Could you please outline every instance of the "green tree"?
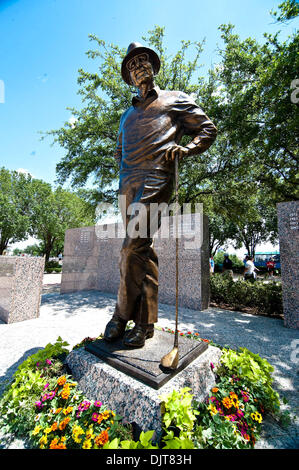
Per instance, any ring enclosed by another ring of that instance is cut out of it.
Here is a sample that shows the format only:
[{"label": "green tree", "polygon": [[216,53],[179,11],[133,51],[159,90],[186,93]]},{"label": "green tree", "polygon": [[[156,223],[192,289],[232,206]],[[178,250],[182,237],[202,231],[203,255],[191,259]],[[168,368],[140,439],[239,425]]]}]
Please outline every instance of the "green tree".
[{"label": "green tree", "polygon": [[31,234],[41,241],[42,254],[46,256],[48,262],[51,252],[55,249],[60,251],[63,246],[65,232],[67,229],[90,225],[94,225],[94,209],[87,203],[74,193],[63,189],[59,187],[53,191],[50,184],[44,182],[39,180],[33,180],[33,185],[34,203],[32,206],[32,223]]},{"label": "green tree", "polygon": [[299,4],[298,0],[285,0],[285,1],[278,5],[279,10],[280,8],[280,12],[274,11],[270,12],[277,22],[281,22],[284,23],[289,21],[293,19],[299,15]]},{"label": "green tree", "polygon": [[21,241],[27,238],[30,227],[30,212],[31,190],[31,177],[15,171],[10,171],[2,167],[0,170],[0,256],[9,244]]}]

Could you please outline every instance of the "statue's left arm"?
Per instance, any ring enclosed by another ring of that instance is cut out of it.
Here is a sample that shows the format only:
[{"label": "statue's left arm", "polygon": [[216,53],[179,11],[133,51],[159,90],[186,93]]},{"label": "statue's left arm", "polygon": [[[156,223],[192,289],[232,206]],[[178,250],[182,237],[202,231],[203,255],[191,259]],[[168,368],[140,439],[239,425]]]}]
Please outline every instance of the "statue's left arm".
[{"label": "statue's left arm", "polygon": [[174,118],[180,123],[180,138],[184,135],[190,135],[194,139],[183,148],[179,145],[169,148],[166,152],[166,159],[173,159],[176,152],[178,152],[180,157],[195,155],[200,154],[209,148],[216,138],[217,134],[217,128],[209,118],[190,96],[181,92],[178,96],[174,105],[173,111],[174,113]]}]

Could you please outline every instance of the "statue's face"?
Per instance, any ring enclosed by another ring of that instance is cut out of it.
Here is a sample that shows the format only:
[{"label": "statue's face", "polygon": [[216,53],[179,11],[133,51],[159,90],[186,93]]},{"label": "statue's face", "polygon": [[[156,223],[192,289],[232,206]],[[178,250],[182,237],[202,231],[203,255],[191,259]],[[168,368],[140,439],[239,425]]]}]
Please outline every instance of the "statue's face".
[{"label": "statue's face", "polygon": [[142,53],[135,56],[128,62],[127,67],[130,73],[131,80],[134,86],[139,87],[143,83],[153,80],[154,74],[152,65],[146,53]]}]

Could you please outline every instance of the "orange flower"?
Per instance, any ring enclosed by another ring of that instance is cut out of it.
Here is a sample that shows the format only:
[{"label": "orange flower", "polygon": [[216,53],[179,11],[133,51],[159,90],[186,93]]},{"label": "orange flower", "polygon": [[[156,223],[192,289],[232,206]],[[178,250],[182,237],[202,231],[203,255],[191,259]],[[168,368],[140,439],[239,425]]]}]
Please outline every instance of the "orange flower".
[{"label": "orange flower", "polygon": [[219,390],[219,388],[215,387],[213,389],[212,387],[212,392],[215,393],[217,393]]},{"label": "orange flower", "polygon": [[96,436],[95,441],[96,445],[99,446],[103,445],[108,442],[109,438],[108,432],[105,430],[101,432],[100,435]]},{"label": "orange flower", "polygon": [[68,416],[67,418],[66,418],[60,423],[59,428],[60,430],[64,430],[68,423],[69,423],[70,419]]},{"label": "orange flower", "polygon": [[243,438],[244,437],[247,441],[250,441],[250,436],[248,434],[244,434]]},{"label": "orange flower", "polygon": [[64,400],[68,399],[68,398],[70,394],[70,389],[68,384],[65,384],[62,390],[61,394],[61,398],[66,399]]},{"label": "orange flower", "polygon": [[224,406],[228,409],[229,409],[233,406],[233,402],[232,401],[229,397],[224,397],[226,398],[223,398],[222,402]]},{"label": "orange flower", "polygon": [[62,409],[63,408],[58,408],[55,412],[55,414],[59,414]]},{"label": "orange flower", "polygon": [[57,384],[61,386],[65,384],[66,382],[66,378],[65,376],[61,376],[57,381]]},{"label": "orange flower", "polygon": [[102,423],[100,422],[102,422],[104,418],[103,419],[103,414],[99,414],[97,419],[97,423],[100,424]]},{"label": "orange flower", "polygon": [[50,444],[50,449],[66,449],[66,445],[63,442],[63,440],[65,439],[61,438],[61,442],[59,444],[59,440],[60,439],[56,438],[52,440]]},{"label": "orange flower", "polygon": [[58,425],[58,423],[56,422],[54,422],[51,427],[51,430],[54,431],[57,429]]}]

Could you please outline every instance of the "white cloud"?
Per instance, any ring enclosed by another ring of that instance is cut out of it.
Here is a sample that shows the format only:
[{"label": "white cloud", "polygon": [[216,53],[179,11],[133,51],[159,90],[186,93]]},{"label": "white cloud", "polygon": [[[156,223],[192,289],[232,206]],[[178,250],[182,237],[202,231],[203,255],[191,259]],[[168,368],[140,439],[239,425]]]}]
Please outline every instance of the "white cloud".
[{"label": "white cloud", "polygon": [[32,173],[31,173],[26,169],[20,168],[16,170],[18,173],[21,173],[27,176],[29,176],[33,177]]},{"label": "white cloud", "polygon": [[72,115],[69,119],[69,121],[68,121],[70,124],[72,128],[74,128],[76,123],[78,120],[75,116]]}]

